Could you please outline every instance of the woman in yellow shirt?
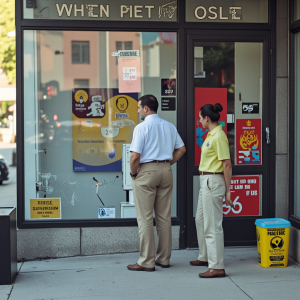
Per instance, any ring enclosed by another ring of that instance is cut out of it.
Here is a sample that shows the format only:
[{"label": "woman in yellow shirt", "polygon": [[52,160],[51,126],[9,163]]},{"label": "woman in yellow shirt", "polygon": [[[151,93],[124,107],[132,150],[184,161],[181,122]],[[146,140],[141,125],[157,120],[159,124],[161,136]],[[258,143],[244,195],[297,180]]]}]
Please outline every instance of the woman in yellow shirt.
[{"label": "woman in yellow shirt", "polygon": [[200,175],[200,187],[197,211],[196,214],[196,221],[197,235],[199,247],[199,255],[197,260],[189,262],[193,266],[209,266],[209,269],[204,273],[198,275],[203,278],[225,277],[224,252],[224,240],[222,224],[223,216],[223,202],[224,196],[227,205],[233,206],[230,194],[230,185],[232,173],[232,169],[229,150],[229,145],[227,137],[218,122],[220,118],[220,113],[224,108],[218,103],[214,105],[208,104],[201,107],[199,114],[201,124],[204,129],[209,129],[208,134],[202,146],[201,159],[199,167]]}]

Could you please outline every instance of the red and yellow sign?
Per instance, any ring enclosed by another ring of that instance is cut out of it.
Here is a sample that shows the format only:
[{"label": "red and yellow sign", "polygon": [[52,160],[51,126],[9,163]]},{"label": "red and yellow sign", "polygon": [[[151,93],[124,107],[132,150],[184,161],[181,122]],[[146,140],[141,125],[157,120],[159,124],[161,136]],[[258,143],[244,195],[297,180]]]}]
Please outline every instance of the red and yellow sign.
[{"label": "red and yellow sign", "polygon": [[61,198],[38,198],[34,199],[30,199],[30,213],[31,219],[61,219]]},{"label": "red and yellow sign", "polygon": [[248,176],[232,176],[230,188],[231,194],[231,199],[234,205],[234,208],[227,206],[224,198],[223,203],[223,216],[260,216],[260,178],[258,175],[252,176]]},{"label": "red and yellow sign", "polygon": [[245,164],[249,165],[253,165],[257,164],[258,165],[262,163],[262,154],[261,131],[261,119],[236,119],[236,155],[237,159],[236,164],[239,165]]}]

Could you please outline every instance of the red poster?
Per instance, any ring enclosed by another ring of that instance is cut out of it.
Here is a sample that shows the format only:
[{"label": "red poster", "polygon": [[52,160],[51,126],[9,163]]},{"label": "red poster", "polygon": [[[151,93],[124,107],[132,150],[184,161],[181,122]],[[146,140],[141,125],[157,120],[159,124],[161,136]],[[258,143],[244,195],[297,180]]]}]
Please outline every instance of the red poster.
[{"label": "red poster", "polygon": [[250,165],[258,165],[262,163],[262,158],[261,129],[261,119],[237,119],[236,122],[236,164],[239,165],[245,164]]},{"label": "red poster", "polygon": [[220,114],[220,118],[219,123],[222,127],[225,133],[227,134],[227,88],[195,88],[195,166],[200,164],[201,151],[201,147],[207,135],[207,129],[203,129],[200,120],[199,115],[199,111],[202,106],[206,104],[214,104],[219,103],[223,106],[223,110]]},{"label": "red poster", "polygon": [[230,188],[231,194],[231,199],[235,205],[234,209],[226,205],[224,198],[223,200],[223,216],[260,216],[260,176],[232,176]]}]

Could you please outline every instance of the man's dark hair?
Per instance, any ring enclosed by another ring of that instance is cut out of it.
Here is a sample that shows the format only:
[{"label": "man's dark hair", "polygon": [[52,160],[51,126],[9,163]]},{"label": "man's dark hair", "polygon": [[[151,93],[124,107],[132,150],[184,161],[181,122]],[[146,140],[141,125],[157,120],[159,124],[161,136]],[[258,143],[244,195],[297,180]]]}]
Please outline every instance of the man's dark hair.
[{"label": "man's dark hair", "polygon": [[155,111],[156,113],[159,105],[156,97],[150,94],[147,95],[145,95],[139,98],[139,101],[141,101],[141,105],[143,108],[146,104],[147,107],[149,107],[150,111]]}]

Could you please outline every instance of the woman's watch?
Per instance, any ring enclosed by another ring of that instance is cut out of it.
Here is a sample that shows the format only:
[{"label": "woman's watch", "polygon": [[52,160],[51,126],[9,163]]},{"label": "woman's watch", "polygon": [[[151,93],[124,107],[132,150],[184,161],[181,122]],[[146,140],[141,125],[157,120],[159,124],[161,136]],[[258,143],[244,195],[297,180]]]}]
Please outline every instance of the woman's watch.
[{"label": "woman's watch", "polygon": [[132,177],[136,177],[137,175],[137,173],[133,174],[130,172],[130,176]]}]

